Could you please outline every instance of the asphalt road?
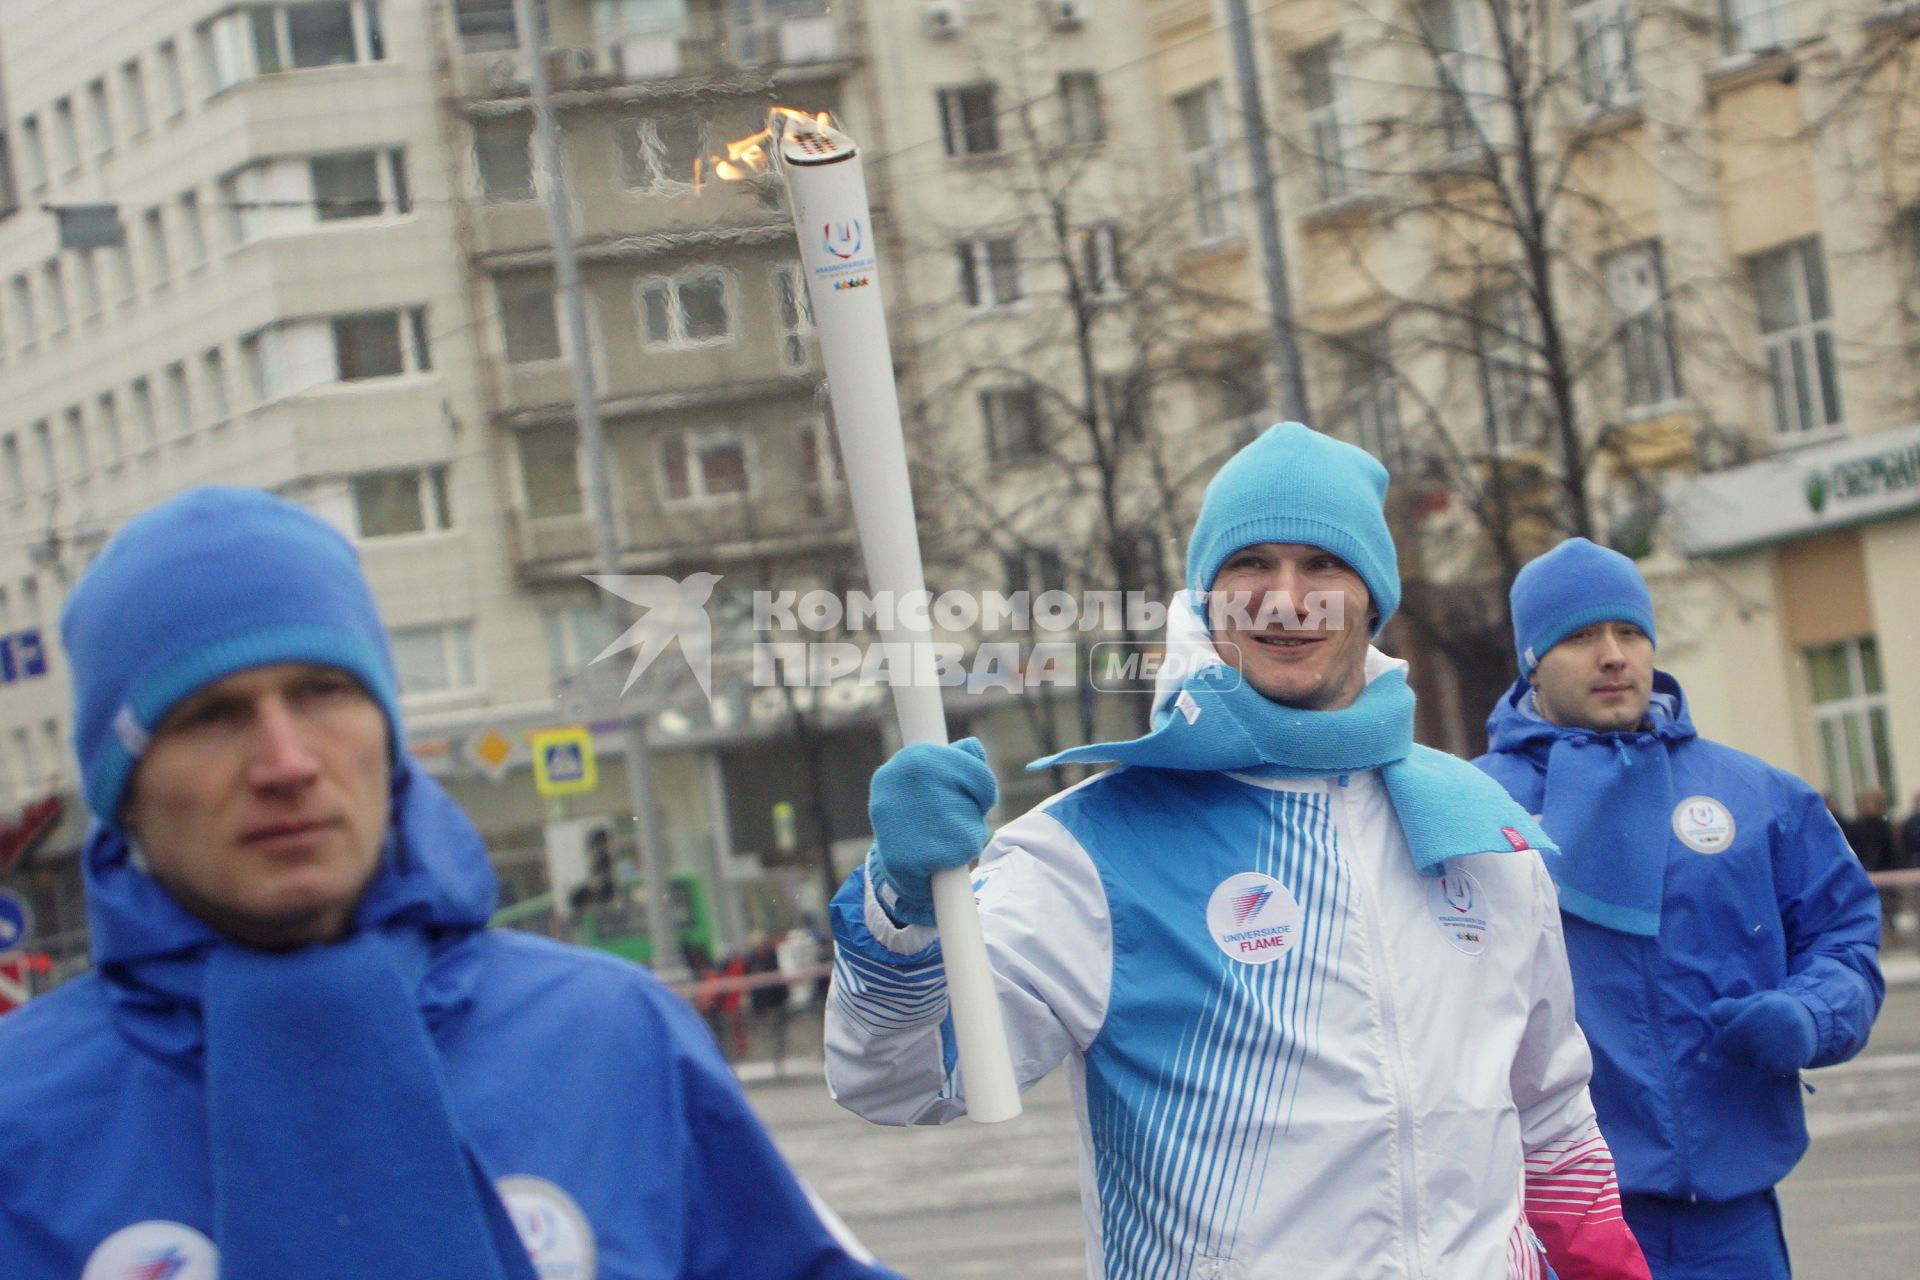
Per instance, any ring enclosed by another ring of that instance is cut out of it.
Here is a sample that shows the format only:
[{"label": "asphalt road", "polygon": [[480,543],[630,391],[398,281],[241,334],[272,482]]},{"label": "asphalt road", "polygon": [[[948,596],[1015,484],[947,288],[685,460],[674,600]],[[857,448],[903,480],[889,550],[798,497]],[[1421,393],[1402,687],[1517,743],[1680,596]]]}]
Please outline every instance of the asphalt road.
[{"label": "asphalt road", "polygon": [[[830,1102],[816,1068],[784,1081],[752,1084],[749,1096],[796,1168],[869,1247],[912,1280],[1043,1279],[1085,1275],[1077,1180],[1077,1133],[1062,1071],[1029,1091],[1024,1116],[1006,1126],[979,1126],[963,1121],[938,1129],[897,1130],[868,1125]],[[1797,1280],[1908,1280],[1920,1272],[1920,981],[1894,987],[1866,1052],[1856,1062],[1807,1074],[1815,1092],[1807,1099],[1813,1149],[1781,1190]]]}]

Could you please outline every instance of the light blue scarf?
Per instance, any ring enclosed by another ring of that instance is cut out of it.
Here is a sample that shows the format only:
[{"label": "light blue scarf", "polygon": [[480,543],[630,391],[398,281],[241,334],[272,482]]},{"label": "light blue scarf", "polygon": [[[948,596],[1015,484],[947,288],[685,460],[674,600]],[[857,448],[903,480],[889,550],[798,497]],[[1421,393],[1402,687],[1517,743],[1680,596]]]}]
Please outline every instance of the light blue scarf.
[{"label": "light blue scarf", "polygon": [[1167,674],[1156,698],[1155,727],[1139,739],[1073,748],[1032,763],[1029,770],[1063,764],[1121,763],[1172,770],[1254,772],[1267,776],[1309,778],[1379,770],[1405,834],[1417,871],[1426,876],[1440,876],[1448,859],[1484,853],[1555,849],[1543,829],[1492,779],[1463,760],[1413,743],[1414,695],[1406,681],[1406,664],[1372,651],[1368,659],[1369,682],[1355,703],[1335,711],[1312,711],[1285,706],[1264,697],[1214,654],[1193,608],[1184,595],[1170,611]]}]

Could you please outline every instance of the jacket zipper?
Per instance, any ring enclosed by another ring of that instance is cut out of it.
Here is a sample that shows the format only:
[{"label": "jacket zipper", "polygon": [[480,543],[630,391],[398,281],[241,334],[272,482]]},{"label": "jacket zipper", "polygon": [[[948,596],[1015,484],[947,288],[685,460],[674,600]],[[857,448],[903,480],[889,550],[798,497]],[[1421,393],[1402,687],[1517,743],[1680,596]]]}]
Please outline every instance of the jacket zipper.
[{"label": "jacket zipper", "polygon": [[[1639,949],[1639,963],[1647,998],[1647,1014],[1659,1051],[1656,1055],[1660,1062],[1671,1112],[1676,1112],[1683,1105],[1659,997],[1649,946],[1643,945]],[[1685,1123],[1675,1123],[1675,1152],[1680,1178],[1681,1194],[1690,1201],[1698,1199],[1692,1188]],[[1679,1121],[1680,1117],[1670,1114],[1669,1122]]]},{"label": "jacket zipper", "polygon": [[1386,942],[1381,926],[1381,911],[1370,868],[1361,867],[1352,836],[1348,812],[1348,778],[1343,774],[1330,789],[1337,805],[1336,830],[1343,851],[1366,898],[1368,938],[1375,955],[1379,957],[1375,986],[1380,1004],[1382,1024],[1395,1103],[1397,1132],[1399,1136],[1401,1223],[1406,1246],[1406,1263],[1409,1280],[1420,1280],[1417,1190],[1410,1085],[1405,1068]]}]

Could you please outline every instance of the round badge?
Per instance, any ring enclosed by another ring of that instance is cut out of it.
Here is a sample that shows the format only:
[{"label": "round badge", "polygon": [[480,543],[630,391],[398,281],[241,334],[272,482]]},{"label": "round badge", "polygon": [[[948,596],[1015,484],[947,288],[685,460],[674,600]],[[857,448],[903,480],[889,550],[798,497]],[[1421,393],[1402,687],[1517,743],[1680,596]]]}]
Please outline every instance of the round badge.
[{"label": "round badge", "polygon": [[1691,850],[1704,854],[1716,854],[1725,850],[1733,841],[1736,830],[1735,820],[1725,805],[1710,796],[1696,795],[1682,800],[1672,812],[1671,824],[1674,835]]},{"label": "round badge", "polygon": [[596,1244],[592,1229],[580,1207],[566,1191],[548,1180],[528,1175],[503,1177],[496,1186],[517,1232],[541,1280],[593,1280],[597,1269]]},{"label": "round badge", "polygon": [[162,1220],[150,1220],[126,1226],[110,1235],[92,1252],[81,1274],[81,1280],[216,1280],[218,1272],[217,1249],[205,1235],[184,1224]]},{"label": "round badge", "polygon": [[1303,910],[1284,885],[1263,873],[1247,872],[1229,877],[1216,887],[1209,900],[1206,919],[1213,939],[1223,952],[1239,962],[1255,965],[1269,964],[1279,959],[1297,943]]},{"label": "round badge", "polygon": [[1451,946],[1467,955],[1479,955],[1484,951],[1491,934],[1491,913],[1482,888],[1471,875],[1463,871],[1450,871],[1427,883],[1427,901],[1430,914]]}]

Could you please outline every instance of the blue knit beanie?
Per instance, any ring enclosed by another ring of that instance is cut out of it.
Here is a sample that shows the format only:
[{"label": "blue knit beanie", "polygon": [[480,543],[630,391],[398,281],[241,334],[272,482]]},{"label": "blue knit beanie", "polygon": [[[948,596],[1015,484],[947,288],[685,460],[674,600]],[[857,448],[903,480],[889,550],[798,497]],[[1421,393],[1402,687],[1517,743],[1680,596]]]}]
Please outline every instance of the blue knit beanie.
[{"label": "blue knit beanie", "polygon": [[1509,596],[1521,675],[1530,677],[1542,656],[1574,631],[1606,621],[1627,621],[1640,627],[1652,641],[1656,639],[1652,602],[1645,580],[1630,557],[1575,536],[1524,566],[1516,577]]},{"label": "blue knit beanie", "polygon": [[387,639],[353,547],[336,529],[302,508],[261,490],[205,486],[183,493],[129,520],[80,578],[61,615],[62,640],[70,664],[74,703],[74,739],[87,806],[98,821],[115,828],[129,779],[155,728],[176,704],[199,688],[239,671],[281,662],[313,662],[339,668],[354,676],[385,712],[396,759],[405,741]]},{"label": "blue knit beanie", "polygon": [[1376,634],[1397,608],[1401,594],[1396,555],[1383,510],[1389,474],[1377,460],[1363,450],[1297,423],[1278,423],[1230,458],[1208,484],[1188,550],[1187,585],[1192,592],[1207,591],[1227,558],[1244,547],[1269,542],[1309,544],[1337,555],[1359,574],[1378,613],[1373,629]]}]

